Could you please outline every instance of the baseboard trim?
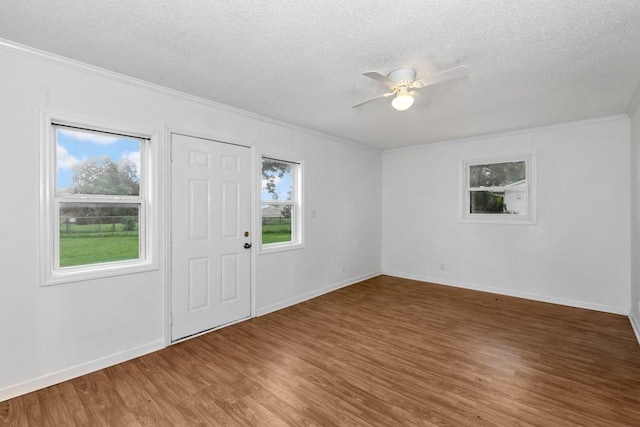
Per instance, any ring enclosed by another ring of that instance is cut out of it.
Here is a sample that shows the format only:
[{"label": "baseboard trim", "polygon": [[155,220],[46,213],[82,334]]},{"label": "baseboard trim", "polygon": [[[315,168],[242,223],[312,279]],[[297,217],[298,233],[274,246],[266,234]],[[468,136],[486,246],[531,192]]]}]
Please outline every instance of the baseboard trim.
[{"label": "baseboard trim", "polygon": [[295,305],[341,288],[349,286],[371,278],[376,277],[382,274],[381,272],[374,273],[363,275],[333,284],[328,286],[281,302],[257,309],[256,312],[256,316],[261,316],[276,311]]},{"label": "baseboard trim", "polygon": [[640,345],[640,323],[633,313],[631,313],[630,315],[629,313],[629,318],[632,328],[634,332],[639,345]]},{"label": "baseboard trim", "polygon": [[106,368],[165,348],[164,338],[138,347],[97,359],[56,372],[44,375],[37,378],[4,388],[0,390],[0,402],[70,380],[74,378]]},{"label": "baseboard trim", "polygon": [[604,312],[628,316],[630,311],[626,308],[623,308],[561,298],[553,297],[532,293],[509,290],[510,289],[484,286],[472,283],[458,282],[446,282],[439,278],[430,277],[393,271],[383,271],[383,274],[396,277],[432,283],[442,285],[474,290],[508,296],[555,304]]}]

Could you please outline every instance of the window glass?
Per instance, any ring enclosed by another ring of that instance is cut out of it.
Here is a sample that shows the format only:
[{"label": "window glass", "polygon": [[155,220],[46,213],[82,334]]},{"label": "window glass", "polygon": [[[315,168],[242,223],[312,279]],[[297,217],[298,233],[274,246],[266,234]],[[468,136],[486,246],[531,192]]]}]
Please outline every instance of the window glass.
[{"label": "window glass", "polygon": [[292,241],[292,207],[289,205],[283,205],[279,206],[275,205],[262,205],[262,243],[266,244],[288,242]]},{"label": "window glass", "polygon": [[470,193],[470,213],[504,213],[504,192],[474,191]]},{"label": "window glass", "polygon": [[300,240],[299,231],[301,227],[297,224],[300,220],[298,213],[299,206],[298,175],[299,163],[273,159],[264,157],[262,161],[261,202],[262,245],[275,245],[298,244]]},{"label": "window glass", "polygon": [[67,194],[91,194],[140,196],[140,178],[141,140],[123,136],[64,127],[56,127],[56,189],[58,193]]},{"label": "window glass", "polygon": [[534,192],[530,180],[532,155],[520,155],[502,159],[465,162],[465,179],[464,188],[465,194],[463,218],[469,220],[500,222],[504,219],[505,222],[535,222],[535,217],[532,213],[530,206]]},{"label": "window glass", "polygon": [[52,123],[54,150],[50,152],[53,158],[50,178],[52,197],[47,203],[50,209],[50,244],[53,249],[49,253],[47,278],[52,279],[75,277],[90,272],[95,275],[102,269],[95,267],[106,263],[109,271],[140,265],[148,261],[145,245],[147,223],[146,219],[145,181],[143,168],[148,139]]},{"label": "window glass", "polygon": [[291,201],[293,189],[293,176],[292,172],[294,164],[290,163],[266,158],[262,162],[262,200],[285,201]]},{"label": "window glass", "polygon": [[140,204],[112,203],[64,203],[60,204],[59,215],[59,267],[67,267],[136,259],[140,258],[139,226],[140,220]]},{"label": "window glass", "polygon": [[526,180],[526,166],[525,161],[517,161],[511,162],[471,165],[469,168],[469,187],[496,187],[509,185]]}]

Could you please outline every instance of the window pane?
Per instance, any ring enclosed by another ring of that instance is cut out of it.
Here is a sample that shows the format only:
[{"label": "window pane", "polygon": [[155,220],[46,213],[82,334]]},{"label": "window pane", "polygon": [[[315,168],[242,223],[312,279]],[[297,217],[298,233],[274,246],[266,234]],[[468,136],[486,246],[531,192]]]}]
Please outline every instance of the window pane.
[{"label": "window pane", "polygon": [[139,226],[140,212],[140,204],[61,203],[60,208],[59,253],[60,267],[65,267],[137,259],[140,258]]},{"label": "window pane", "polygon": [[526,161],[517,161],[515,162],[496,163],[480,165],[473,165],[469,167],[469,187],[492,187],[512,185],[520,182],[526,179]]},{"label": "window pane", "polygon": [[500,214],[504,213],[504,193],[499,192],[479,191],[470,192],[470,213],[474,213],[493,214],[493,213]]},{"label": "window pane", "polygon": [[69,194],[140,195],[140,180],[141,140],[135,138],[94,131],[90,131],[60,126],[55,126],[56,148],[56,188],[58,193]]},{"label": "window pane", "polygon": [[292,228],[291,221],[294,208],[293,205],[262,205],[262,244],[290,242],[292,241]]},{"label": "window pane", "polygon": [[527,202],[526,193],[524,189],[515,187],[516,186],[505,189],[504,196],[504,205],[505,213],[509,214],[522,215],[527,215]]},{"label": "window pane", "polygon": [[262,173],[261,196],[263,201],[275,200],[282,201],[288,201],[292,200],[293,194],[293,164],[286,162],[263,158],[262,163]]},{"label": "window pane", "polygon": [[526,194],[524,188],[507,188],[504,192],[486,191],[474,191],[470,192],[470,213],[481,214],[505,214],[526,215]]}]

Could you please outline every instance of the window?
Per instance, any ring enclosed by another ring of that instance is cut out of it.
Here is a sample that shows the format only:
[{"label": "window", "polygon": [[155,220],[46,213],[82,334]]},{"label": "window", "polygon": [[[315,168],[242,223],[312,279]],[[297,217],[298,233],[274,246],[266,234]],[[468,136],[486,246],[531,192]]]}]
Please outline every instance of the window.
[{"label": "window", "polygon": [[46,236],[44,242],[45,270],[44,285],[84,279],[128,272],[149,264],[148,247],[148,181],[147,160],[150,142],[148,138],[98,130],[49,121],[50,137],[45,140],[47,163],[45,181],[46,206],[45,221]]},{"label": "window", "polygon": [[262,171],[261,190],[261,246],[264,251],[295,248],[302,246],[302,216],[300,187],[301,163],[266,157],[263,157],[261,167]]},{"label": "window", "polygon": [[525,223],[535,223],[535,213],[533,179],[533,155],[521,155],[494,159],[488,159],[464,162],[463,220],[475,222]]}]

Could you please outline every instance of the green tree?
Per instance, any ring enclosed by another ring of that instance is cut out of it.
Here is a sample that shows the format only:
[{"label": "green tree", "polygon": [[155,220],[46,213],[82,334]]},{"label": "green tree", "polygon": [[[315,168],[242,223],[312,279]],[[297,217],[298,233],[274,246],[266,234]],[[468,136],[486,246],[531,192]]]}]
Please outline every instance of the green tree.
[{"label": "green tree", "polygon": [[285,174],[291,173],[291,165],[287,163],[271,159],[264,158],[262,161],[262,176],[265,183],[265,188],[274,200],[278,200],[279,196],[276,190],[276,182],[278,178],[283,178]]},{"label": "green tree", "polygon": [[494,193],[486,191],[471,192],[471,211],[474,213],[505,213],[504,197],[504,193]]},{"label": "green tree", "polygon": [[469,183],[471,187],[490,187],[503,186],[524,180],[526,172],[525,161],[518,161],[516,162],[511,162],[476,165],[470,166],[469,171]]},{"label": "green tree", "polygon": [[[128,159],[122,159],[116,162],[113,161],[107,156],[89,158],[80,163],[76,164],[73,168],[71,193],[76,194],[87,194],[120,195],[127,196],[140,194],[140,182],[136,164]],[[113,204],[91,203],[83,204],[73,203],[61,205],[61,214],[77,218],[78,225],[87,224],[113,224],[115,218],[138,217],[137,207],[124,204]],[[132,231],[130,225],[128,231]]]},{"label": "green tree", "polygon": [[72,179],[72,193],[77,194],[132,195],[139,195],[140,189],[139,177],[136,164],[128,159],[122,159],[117,162],[113,162],[108,156],[90,158],[78,164],[74,165]]}]

